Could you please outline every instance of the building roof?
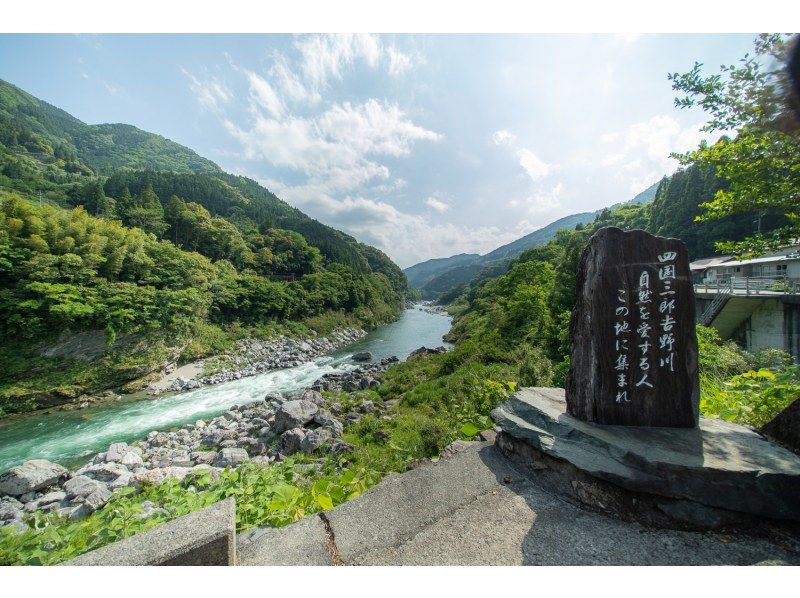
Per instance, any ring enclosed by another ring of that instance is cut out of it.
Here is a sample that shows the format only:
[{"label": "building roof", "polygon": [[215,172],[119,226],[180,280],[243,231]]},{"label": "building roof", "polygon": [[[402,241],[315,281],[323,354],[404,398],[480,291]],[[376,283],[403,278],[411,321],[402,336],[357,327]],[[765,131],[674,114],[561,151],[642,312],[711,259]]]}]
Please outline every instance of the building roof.
[{"label": "building roof", "polygon": [[690,263],[690,270],[695,271],[704,270],[710,267],[717,266],[734,258],[731,254],[726,256],[721,256],[699,259],[701,260],[696,260]]},{"label": "building roof", "polygon": [[725,267],[759,264],[795,261],[800,260],[800,253],[795,252],[789,254],[777,256],[764,257],[737,261],[732,261],[721,264]]}]

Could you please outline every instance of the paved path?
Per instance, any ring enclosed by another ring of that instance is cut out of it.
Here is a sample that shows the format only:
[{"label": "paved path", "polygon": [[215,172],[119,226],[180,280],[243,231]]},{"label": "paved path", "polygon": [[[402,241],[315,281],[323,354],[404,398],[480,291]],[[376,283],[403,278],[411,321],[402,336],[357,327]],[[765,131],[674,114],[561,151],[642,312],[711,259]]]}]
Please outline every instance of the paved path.
[{"label": "paved path", "polygon": [[800,554],[789,552],[769,541],[748,536],[654,530],[583,510],[553,494],[517,470],[491,443],[481,443],[449,458],[400,475],[392,475],[360,497],[319,516],[310,517],[281,529],[265,528],[240,533],[237,541],[238,563],[245,565],[519,565],[748,565],[775,560],[800,565]]}]

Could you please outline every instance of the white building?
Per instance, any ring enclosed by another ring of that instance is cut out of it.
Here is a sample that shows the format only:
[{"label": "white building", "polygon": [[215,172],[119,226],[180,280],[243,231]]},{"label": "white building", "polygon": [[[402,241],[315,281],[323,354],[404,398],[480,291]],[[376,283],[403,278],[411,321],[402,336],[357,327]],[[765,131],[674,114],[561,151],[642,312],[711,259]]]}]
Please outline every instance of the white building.
[{"label": "white building", "polygon": [[800,246],[793,246],[752,259],[737,260],[730,256],[723,256],[698,260],[690,264],[695,287],[697,303],[698,322],[716,328],[723,339],[733,339],[750,351],[756,351],[762,348],[778,348],[791,353],[796,360],[800,360]]}]

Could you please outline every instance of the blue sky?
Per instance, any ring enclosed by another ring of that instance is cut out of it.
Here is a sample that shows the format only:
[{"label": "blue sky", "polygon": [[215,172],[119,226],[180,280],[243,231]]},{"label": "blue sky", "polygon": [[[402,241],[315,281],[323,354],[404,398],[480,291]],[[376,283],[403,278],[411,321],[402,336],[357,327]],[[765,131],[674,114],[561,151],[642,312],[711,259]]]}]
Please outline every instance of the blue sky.
[{"label": "blue sky", "polygon": [[734,62],[752,48],[753,34],[675,35],[262,35],[0,35],[0,77],[90,123],[126,122],[185,144],[228,171],[250,176],[310,215],[381,248],[404,267],[422,260],[465,252],[483,253],[571,213],[596,209],[628,199],[678,167],[668,153],[693,148],[701,138],[702,112],[676,110],[666,73],[689,70],[696,59],[715,71],[720,64]]}]

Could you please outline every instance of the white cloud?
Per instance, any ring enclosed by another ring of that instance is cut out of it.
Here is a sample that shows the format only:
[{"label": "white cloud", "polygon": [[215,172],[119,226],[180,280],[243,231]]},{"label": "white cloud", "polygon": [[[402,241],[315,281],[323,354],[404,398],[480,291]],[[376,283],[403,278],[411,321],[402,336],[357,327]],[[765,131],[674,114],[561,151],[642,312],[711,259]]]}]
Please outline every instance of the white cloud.
[{"label": "white cloud", "polygon": [[508,202],[509,207],[523,210],[524,214],[523,222],[528,222],[527,218],[535,218],[541,221],[543,216],[550,215],[558,211],[563,207],[560,200],[564,190],[564,186],[560,181],[557,184],[546,190],[537,190],[532,193],[523,199],[513,199]]},{"label": "white cloud", "polygon": [[283,103],[274,89],[266,80],[257,74],[248,70],[243,70],[249,82],[249,91],[252,102],[259,108],[264,110],[270,115],[274,117],[280,117],[284,111]]},{"label": "white cloud", "polygon": [[413,62],[411,56],[400,51],[396,47],[391,46],[386,49],[386,54],[389,62],[388,69],[389,74],[396,78],[412,68]]},{"label": "white cloud", "polygon": [[547,163],[540,159],[537,155],[527,148],[521,148],[516,154],[519,159],[520,164],[533,181],[537,181],[545,177],[553,171],[553,165]]},{"label": "white cloud", "polygon": [[505,144],[509,145],[514,143],[516,139],[516,135],[505,129],[502,129],[495,132],[492,136],[492,140],[495,145],[503,145]]},{"label": "white cloud", "polygon": [[449,210],[450,210],[450,206],[446,203],[430,195],[425,201],[426,205],[437,212],[443,214]]},{"label": "white cloud", "polygon": [[398,157],[408,155],[416,141],[435,141],[441,139],[441,135],[414,124],[397,105],[371,99],[361,104],[353,105],[349,103],[335,104],[317,117],[289,117],[280,119],[255,111],[251,122],[241,126],[227,119],[225,124],[230,133],[242,144],[244,155],[249,159],[263,159],[274,165],[295,170],[309,177],[308,182],[316,186],[322,185],[329,192],[351,191],[374,179],[387,180],[390,175],[388,168],[375,160],[382,156]]},{"label": "white cloud", "polygon": [[190,81],[189,85],[190,89],[195,95],[199,103],[204,107],[208,109],[217,109],[223,104],[227,103],[232,99],[233,95],[232,91],[224,84],[213,78],[206,81],[201,81],[195,76],[184,68],[180,67],[182,72]]},{"label": "white cloud", "polygon": [[632,124],[625,130],[603,134],[600,139],[607,152],[602,159],[602,164],[613,170],[616,179],[627,182],[630,191],[638,192],[660,179],[663,175],[673,173],[679,166],[678,162],[669,156],[671,152],[682,152],[697,147],[702,139],[712,142],[719,138],[718,134],[710,135],[701,131],[702,124],[683,127],[676,118],[669,115],[656,115],[645,121]]}]

